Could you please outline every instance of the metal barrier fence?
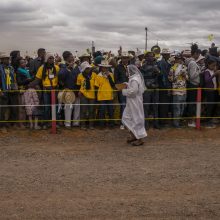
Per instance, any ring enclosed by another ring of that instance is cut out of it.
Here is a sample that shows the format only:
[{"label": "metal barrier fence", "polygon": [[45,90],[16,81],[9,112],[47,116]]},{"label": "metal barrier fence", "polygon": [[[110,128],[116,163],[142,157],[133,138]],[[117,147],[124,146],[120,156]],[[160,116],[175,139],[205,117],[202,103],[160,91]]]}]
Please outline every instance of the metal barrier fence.
[{"label": "metal barrier fence", "polygon": [[[202,91],[205,90],[209,91],[210,90],[215,90],[213,89],[209,88],[191,88],[187,89],[147,89],[147,91],[174,91],[197,90],[197,98],[196,102],[188,102],[182,103],[181,104],[190,105],[196,105],[196,117],[167,118],[147,118],[144,120],[182,120],[188,120],[192,119],[196,120],[196,128],[199,129],[201,128],[201,119],[210,119],[214,118],[216,119],[220,119],[220,117],[203,117],[201,116],[202,104],[219,104],[219,102],[202,102]],[[51,104],[49,105],[35,105],[38,106],[43,106],[41,107],[49,106],[51,107],[52,119],[50,120],[39,120],[39,122],[51,122],[52,124],[52,134],[56,134],[56,126],[57,122],[63,122],[66,120],[58,120],[56,117],[56,112],[57,106],[61,105],[56,103],[56,92],[59,92],[63,90],[58,90],[54,89],[52,90],[36,90],[34,91],[41,92],[50,92],[51,94]],[[33,105],[0,105],[0,108],[12,107],[16,107],[35,106]],[[154,104],[159,105],[172,105],[179,104],[181,103],[172,103],[142,103],[145,105],[150,105]],[[15,121],[0,121],[0,123],[10,122],[11,123],[21,123],[30,122],[26,120],[17,120]],[[90,121],[97,121],[106,120],[110,121],[112,120],[117,121],[121,121],[121,119],[90,119]],[[13,90],[11,91],[1,91],[2,93],[6,92],[11,93],[25,92],[27,90]],[[105,105],[121,106],[121,104],[119,103],[113,103],[111,104],[102,104]],[[88,120],[71,120],[71,122],[83,122]],[[71,105],[78,105],[82,106],[84,105],[88,106],[89,104],[68,104]],[[93,104],[90,104],[91,105],[98,106],[103,105],[99,103],[95,104],[97,103]],[[79,92],[79,90],[67,90],[70,91],[75,92]],[[214,89],[216,90],[214,91],[220,91],[220,89]],[[113,90],[114,92],[118,92],[118,90]]]}]

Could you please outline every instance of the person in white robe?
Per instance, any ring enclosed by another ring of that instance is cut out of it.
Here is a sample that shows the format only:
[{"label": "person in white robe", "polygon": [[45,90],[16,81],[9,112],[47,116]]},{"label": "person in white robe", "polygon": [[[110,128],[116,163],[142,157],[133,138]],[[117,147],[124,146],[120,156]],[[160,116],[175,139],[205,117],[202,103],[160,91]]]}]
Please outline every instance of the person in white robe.
[{"label": "person in white robe", "polygon": [[147,137],[147,133],[145,127],[145,119],[143,103],[143,94],[146,89],[145,83],[142,75],[138,68],[134,65],[129,65],[127,68],[127,73],[129,78],[129,82],[127,84],[127,88],[122,90],[123,95],[127,97],[127,101],[125,110],[123,114],[122,121],[122,122],[126,128],[130,131],[131,136],[128,138],[127,142],[132,144],[134,146],[139,146],[144,144],[143,138]]}]

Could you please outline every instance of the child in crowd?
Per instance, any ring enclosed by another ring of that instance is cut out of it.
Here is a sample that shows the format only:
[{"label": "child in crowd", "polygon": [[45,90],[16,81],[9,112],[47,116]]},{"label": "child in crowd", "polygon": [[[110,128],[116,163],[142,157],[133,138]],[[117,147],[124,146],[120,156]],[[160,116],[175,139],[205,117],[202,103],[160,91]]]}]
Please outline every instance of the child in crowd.
[{"label": "child in crowd", "polygon": [[28,116],[30,125],[30,129],[40,130],[41,129],[39,125],[38,127],[38,117],[40,113],[39,110],[39,98],[37,93],[35,89],[33,88],[29,88],[29,89],[25,91],[24,96],[25,107],[27,116]]},{"label": "child in crowd", "polygon": [[18,86],[18,88],[20,91],[19,96],[18,94],[19,102],[19,106],[20,104],[19,110],[19,114],[20,126],[22,128],[24,128],[23,120],[24,122],[26,119],[25,107],[23,106],[25,105],[24,94],[25,90],[29,89],[28,88],[29,83],[32,81],[32,77],[29,72],[29,70],[26,65],[27,65],[27,61],[25,59],[21,58],[20,57],[18,67],[16,73],[16,78]]},{"label": "child in crowd", "polygon": [[114,125],[114,120],[113,122],[114,117],[113,100],[114,99],[113,94],[113,90],[115,86],[114,80],[114,76],[113,75],[109,70],[111,68],[111,64],[110,66],[108,62],[109,61],[103,60],[101,64],[99,65],[100,69],[100,72],[96,78],[95,82],[95,86],[98,88],[97,99],[100,105],[99,109],[99,113],[100,125],[102,127],[104,126],[104,122],[107,111],[110,121],[110,126],[113,127]]},{"label": "child in crowd", "polygon": [[180,128],[180,122],[179,117],[180,119],[183,115],[185,107],[186,97],[186,87],[188,78],[187,71],[187,67],[183,64],[183,60],[181,55],[179,54],[175,56],[175,63],[171,68],[169,76],[169,79],[172,84],[173,92],[173,115],[174,119],[173,124],[175,128]]}]

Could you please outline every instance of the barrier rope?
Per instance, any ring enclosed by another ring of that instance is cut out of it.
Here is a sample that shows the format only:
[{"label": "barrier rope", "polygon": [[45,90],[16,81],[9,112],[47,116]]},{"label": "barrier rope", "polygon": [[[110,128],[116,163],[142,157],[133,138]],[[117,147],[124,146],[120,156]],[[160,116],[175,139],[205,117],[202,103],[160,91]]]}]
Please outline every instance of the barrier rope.
[{"label": "barrier rope", "polygon": [[[198,90],[198,88],[180,88],[178,89],[171,88],[167,89],[147,89],[144,91],[189,91]],[[26,90],[20,89],[22,90],[0,90],[1,93],[23,93],[28,90]],[[33,91],[40,92],[49,92],[53,91],[57,92],[61,92],[64,90],[58,89],[43,89],[39,90],[35,90]],[[220,91],[220,88],[214,88],[216,89],[210,88],[199,88],[202,90],[209,90]],[[103,92],[121,92],[118,90],[100,90]],[[82,90],[78,90],[66,89],[67,91],[72,92],[79,92]],[[96,92],[99,90],[88,90],[92,92]]]},{"label": "barrier rope", "polygon": [[[149,121],[162,120],[184,120],[207,119],[220,119],[220,117],[188,117],[180,117],[176,118],[145,118],[145,121]],[[121,121],[121,119],[87,119],[83,120],[81,119],[79,120],[68,120],[68,122],[89,122],[106,121]],[[4,120],[6,121],[0,121],[0,123],[27,123],[31,121],[27,120],[22,120],[10,121]],[[54,122],[54,120],[42,120],[38,120],[38,122],[43,122],[41,123],[48,122]],[[57,122],[66,122],[66,120],[55,120]]]}]

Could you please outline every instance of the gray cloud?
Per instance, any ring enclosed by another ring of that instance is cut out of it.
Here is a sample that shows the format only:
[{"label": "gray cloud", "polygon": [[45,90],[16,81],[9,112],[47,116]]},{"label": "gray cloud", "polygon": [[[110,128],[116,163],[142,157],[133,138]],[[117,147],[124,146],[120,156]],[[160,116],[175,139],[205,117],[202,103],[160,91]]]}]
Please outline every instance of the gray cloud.
[{"label": "gray cloud", "polygon": [[159,0],[155,1],[151,0],[83,0],[77,1],[61,0],[1,0],[0,7],[0,24],[1,32],[0,51],[8,51],[14,49],[27,50],[32,52],[39,47],[44,47],[53,52],[60,52],[67,49],[82,51],[91,46],[91,42],[95,41],[97,48],[116,51],[121,44],[125,49],[144,48],[145,42],[145,26],[149,27],[149,47],[158,42],[162,47],[179,48],[184,48],[188,47],[190,42],[198,42],[203,47],[208,47],[210,43],[208,40],[208,34],[214,34],[216,43],[219,43],[220,39],[219,23],[220,17],[220,7],[219,0]]}]

